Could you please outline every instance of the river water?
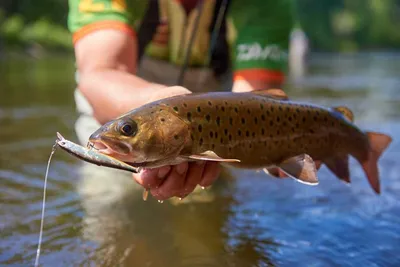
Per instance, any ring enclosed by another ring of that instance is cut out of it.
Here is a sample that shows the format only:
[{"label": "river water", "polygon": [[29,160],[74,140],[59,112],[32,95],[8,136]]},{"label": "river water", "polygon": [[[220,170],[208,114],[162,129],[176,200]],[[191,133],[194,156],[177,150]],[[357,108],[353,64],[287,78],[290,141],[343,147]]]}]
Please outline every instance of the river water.
[{"label": "river water", "polygon": [[[354,111],[356,122],[361,128],[390,134],[395,140],[379,161],[381,177],[382,193],[379,197],[372,192],[359,165],[351,159],[352,185],[348,186],[338,180],[324,167],[319,171],[320,183],[317,187],[306,186],[290,179],[280,180],[252,171],[227,170],[213,188],[196,192],[186,201],[166,201],[161,204],[150,197],[147,202],[141,201],[141,191],[131,179],[118,179],[104,168],[85,164],[60,150],[56,152],[50,169],[41,262],[45,266],[400,266],[400,144],[398,138],[400,131],[400,55],[384,53],[342,55],[334,54],[312,54],[305,76],[286,90],[291,98],[326,105],[347,105]],[[72,57],[52,57],[38,60],[24,58],[2,59],[0,67],[0,266],[32,266],[35,258],[40,222],[43,182],[46,164],[57,130],[67,138],[76,141],[74,123],[77,116],[73,102],[74,78],[74,62]]]}]

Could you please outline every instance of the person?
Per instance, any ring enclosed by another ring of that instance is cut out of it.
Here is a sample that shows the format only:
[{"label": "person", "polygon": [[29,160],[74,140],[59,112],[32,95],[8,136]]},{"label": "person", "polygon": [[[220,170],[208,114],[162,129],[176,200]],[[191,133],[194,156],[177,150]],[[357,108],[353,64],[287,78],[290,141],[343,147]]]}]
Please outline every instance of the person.
[{"label": "person", "polygon": [[[293,25],[293,0],[250,0],[246,1],[236,0],[223,1],[215,0],[69,0],[68,27],[72,34],[77,68],[76,78],[78,86],[75,92],[75,102],[80,115],[75,126],[78,140],[85,145],[89,136],[104,123],[128,111],[155,100],[171,96],[192,93],[206,87],[208,91],[215,91],[227,86],[234,92],[241,92],[272,88],[281,88],[284,82],[287,65],[287,53],[290,33]],[[146,169],[132,177],[142,186],[149,187],[152,195],[159,200],[175,197],[185,197],[198,186],[210,186],[217,178],[222,168],[215,162],[185,163],[173,166],[165,166],[155,169]]]}]

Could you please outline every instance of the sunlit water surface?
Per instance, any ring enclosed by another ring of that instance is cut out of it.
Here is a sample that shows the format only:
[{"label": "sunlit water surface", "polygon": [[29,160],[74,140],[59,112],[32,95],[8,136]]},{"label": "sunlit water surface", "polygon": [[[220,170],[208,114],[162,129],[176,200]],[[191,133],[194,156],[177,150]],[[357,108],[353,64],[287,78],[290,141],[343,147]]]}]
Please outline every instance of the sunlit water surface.
[{"label": "sunlit water surface", "polygon": [[[85,164],[60,150],[56,152],[50,171],[47,204],[41,261],[42,266],[307,266],[400,266],[400,146],[398,137],[400,132],[400,54],[377,54],[347,55],[312,55],[305,77],[286,90],[292,98],[325,105],[347,105],[354,110],[357,124],[364,129],[386,132],[394,137],[394,141],[379,162],[381,174],[382,194],[378,196],[371,190],[359,165],[351,159],[352,185],[347,186],[332,176],[325,167],[320,170],[320,186],[309,187],[289,179],[281,180],[270,178],[261,172],[229,170],[212,189],[195,193],[190,202],[165,201],[162,205],[151,198],[146,202],[141,201],[141,191],[126,173],[118,172],[122,177],[117,177],[104,168]],[[0,67],[0,264],[10,266],[33,266],[39,231],[43,181],[46,164],[57,131],[75,142],[74,125],[76,114],[73,100],[74,80],[74,58],[53,57],[39,60],[27,59],[2,60]]]}]

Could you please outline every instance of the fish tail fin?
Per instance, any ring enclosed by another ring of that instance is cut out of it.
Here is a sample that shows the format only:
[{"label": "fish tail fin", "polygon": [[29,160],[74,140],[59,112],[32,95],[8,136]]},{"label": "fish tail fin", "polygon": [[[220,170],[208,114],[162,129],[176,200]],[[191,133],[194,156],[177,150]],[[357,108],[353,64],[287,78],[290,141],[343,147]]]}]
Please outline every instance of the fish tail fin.
[{"label": "fish tail fin", "polygon": [[378,194],[380,194],[380,189],[379,172],[377,163],[379,159],[382,154],[392,141],[391,137],[385,134],[374,132],[366,132],[369,140],[370,146],[369,154],[368,155],[368,159],[361,163],[363,169],[373,190]]},{"label": "fish tail fin", "polygon": [[348,160],[349,162],[349,157],[350,156],[346,155],[344,156],[336,157],[328,159],[323,162],[331,172],[335,174],[339,179],[347,183],[350,183],[350,176],[349,165]]}]

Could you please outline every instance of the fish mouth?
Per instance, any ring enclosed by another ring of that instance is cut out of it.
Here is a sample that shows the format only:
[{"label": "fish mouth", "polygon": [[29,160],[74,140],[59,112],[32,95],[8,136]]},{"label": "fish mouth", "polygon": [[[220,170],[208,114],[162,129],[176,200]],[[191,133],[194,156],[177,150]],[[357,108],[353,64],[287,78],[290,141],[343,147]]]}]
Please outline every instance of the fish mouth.
[{"label": "fish mouth", "polygon": [[88,141],[87,147],[95,149],[100,153],[108,155],[122,160],[123,159],[128,158],[126,157],[130,155],[130,148],[126,145],[122,143],[114,144],[115,143],[106,142],[106,140],[98,139],[94,139]]}]

